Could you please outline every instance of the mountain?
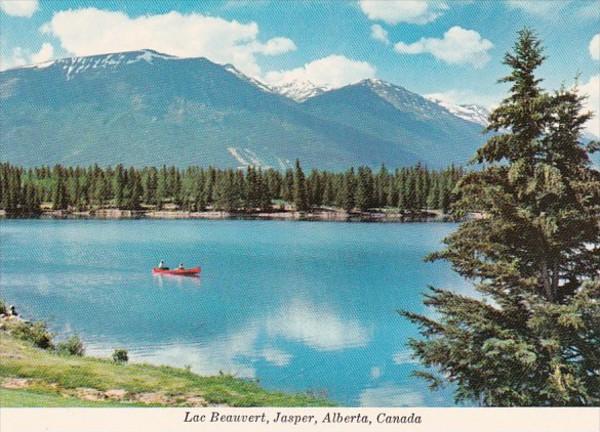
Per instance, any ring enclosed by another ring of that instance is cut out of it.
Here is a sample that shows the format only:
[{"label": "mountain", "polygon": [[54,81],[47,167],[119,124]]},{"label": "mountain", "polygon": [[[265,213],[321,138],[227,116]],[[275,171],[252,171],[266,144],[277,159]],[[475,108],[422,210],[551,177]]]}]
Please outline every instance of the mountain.
[{"label": "mountain", "polygon": [[481,124],[461,118],[435,103],[402,87],[379,80],[368,79],[358,83],[327,92],[309,99],[302,104],[314,115],[339,123],[354,127],[388,142],[392,142],[394,146],[406,149],[417,155],[420,160],[432,166],[444,166],[452,163],[463,164],[473,156],[474,152],[484,141]]},{"label": "mountain", "polygon": [[433,167],[466,161],[481,142],[480,125],[461,119],[438,105],[400,87],[379,81],[368,81],[334,90],[315,92],[313,96],[300,103],[243,74],[230,65],[219,65],[202,58],[179,58],[148,50],[62,59],[37,65],[0,72],[0,151],[1,159],[28,166],[43,164],[107,164],[146,165],[173,164],[183,166],[191,164],[242,167],[249,165],[280,168],[291,166],[294,159],[299,158],[305,166],[336,170],[359,164],[403,166],[421,161]]}]

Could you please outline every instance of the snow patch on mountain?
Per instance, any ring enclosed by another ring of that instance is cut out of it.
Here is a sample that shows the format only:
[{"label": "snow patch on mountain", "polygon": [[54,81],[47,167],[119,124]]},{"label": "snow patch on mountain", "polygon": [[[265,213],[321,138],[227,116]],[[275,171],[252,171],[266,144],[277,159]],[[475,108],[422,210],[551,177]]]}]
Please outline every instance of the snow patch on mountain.
[{"label": "snow patch on mountain", "polygon": [[487,127],[489,123],[488,118],[490,114],[489,110],[482,106],[474,104],[456,104],[428,95],[424,96],[429,100],[437,104],[456,116],[468,121],[480,124]]},{"label": "snow patch on mountain", "polygon": [[275,92],[280,94],[297,102],[302,102],[310,98],[321,94],[334,88],[333,87],[327,86],[320,86],[315,84],[310,81],[293,81],[277,85],[271,86],[271,89]]},{"label": "snow patch on mountain", "polygon": [[266,92],[273,93],[273,89],[268,86],[262,82],[245,74],[230,64],[227,64],[223,66],[225,70],[233,74],[239,78],[251,83],[255,86]]},{"label": "snow patch on mountain", "polygon": [[254,151],[248,148],[244,148],[228,147],[227,150],[230,155],[240,163],[239,169],[245,169],[250,166],[256,168],[270,169],[272,167],[261,159],[259,157]]},{"label": "snow patch on mountain", "polygon": [[400,111],[405,112],[416,113],[423,119],[428,120],[441,117],[448,115],[448,111],[442,108],[437,104],[416,93],[412,92],[401,86],[377,79],[365,79],[358,84],[368,88]]},{"label": "snow patch on mountain", "polygon": [[143,61],[152,64],[156,59],[165,60],[176,60],[178,57],[160,53],[156,51],[148,49],[144,50],[88,56],[63,58],[58,60],[54,60],[28,66],[29,68],[41,69],[53,66],[60,68],[64,71],[67,80],[73,79],[75,75],[91,69],[100,69],[114,68],[123,65],[127,65]]}]

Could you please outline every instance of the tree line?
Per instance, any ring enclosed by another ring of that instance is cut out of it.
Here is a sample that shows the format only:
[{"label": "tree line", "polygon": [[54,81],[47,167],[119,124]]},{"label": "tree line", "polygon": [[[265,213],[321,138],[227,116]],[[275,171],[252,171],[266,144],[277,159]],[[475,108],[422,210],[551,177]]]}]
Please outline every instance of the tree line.
[{"label": "tree line", "polygon": [[171,166],[135,168],[118,165],[111,167],[91,166],[87,167],[43,166],[28,169],[6,163],[0,164],[0,208],[11,214],[35,214],[41,212],[42,204],[50,205],[55,210],[86,210],[104,208],[135,210],[151,208],[162,209],[166,206],[188,211],[203,211],[209,209],[225,211],[245,211],[270,210],[275,206],[291,205],[297,211],[306,211],[323,206],[339,208],[349,211],[366,211],[377,208],[396,208],[410,213],[426,209],[439,209],[447,213],[453,200],[452,190],[464,173],[462,169],[452,166],[443,170],[432,170],[420,165],[390,171],[383,165],[376,173],[369,167],[350,168],[344,172],[332,172],[313,169],[306,176],[298,160],[294,168],[283,171],[248,166],[245,170],[193,166],[183,169]]}]

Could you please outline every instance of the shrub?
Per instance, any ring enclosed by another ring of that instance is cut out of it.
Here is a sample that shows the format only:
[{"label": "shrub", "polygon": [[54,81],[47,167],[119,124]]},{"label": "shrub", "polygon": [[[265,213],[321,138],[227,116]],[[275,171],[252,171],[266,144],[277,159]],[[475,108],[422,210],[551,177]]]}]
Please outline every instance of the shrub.
[{"label": "shrub", "polygon": [[83,356],[85,349],[83,343],[80,338],[76,335],[69,337],[66,341],[57,344],[57,351],[63,354],[78,356]]},{"label": "shrub", "polygon": [[7,315],[8,313],[8,308],[4,300],[0,299],[0,315],[5,314],[3,315]]},{"label": "shrub", "polygon": [[126,363],[128,360],[128,354],[127,350],[123,349],[115,349],[112,355],[112,358],[114,362],[119,363]]},{"label": "shrub", "polygon": [[36,346],[43,349],[48,349],[53,348],[53,343],[52,341],[53,335],[47,328],[46,324],[43,322],[27,323],[29,322],[19,322],[12,330],[12,334],[16,337],[20,339],[32,342]]}]

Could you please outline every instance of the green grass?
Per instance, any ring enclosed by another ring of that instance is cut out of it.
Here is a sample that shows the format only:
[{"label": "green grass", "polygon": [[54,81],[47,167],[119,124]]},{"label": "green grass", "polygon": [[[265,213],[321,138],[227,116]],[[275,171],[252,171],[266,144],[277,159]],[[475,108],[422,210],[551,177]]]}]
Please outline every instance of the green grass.
[{"label": "green grass", "polygon": [[55,393],[47,392],[36,390],[8,389],[0,388],[0,406],[3,407],[111,407],[134,406],[141,406],[138,404],[132,404],[104,401],[87,401]]},{"label": "green grass", "polygon": [[[77,388],[89,388],[105,391],[113,389],[122,389],[131,394],[162,392],[178,401],[175,406],[186,406],[186,397],[201,397],[209,404],[224,404],[230,406],[330,406],[332,402],[306,394],[290,394],[265,390],[254,381],[244,380],[227,375],[207,377],[198,375],[184,369],[146,364],[116,364],[109,360],[92,357],[65,356],[33,347],[30,343],[16,339],[4,331],[0,331],[0,381],[10,378],[27,378],[32,380],[33,384],[25,389],[10,394],[5,403],[4,396],[0,401],[2,406],[36,406],[29,403],[64,403],[55,406],[87,406],[85,401],[64,399],[61,394],[73,395]],[[3,394],[13,390],[3,390]]]}]

